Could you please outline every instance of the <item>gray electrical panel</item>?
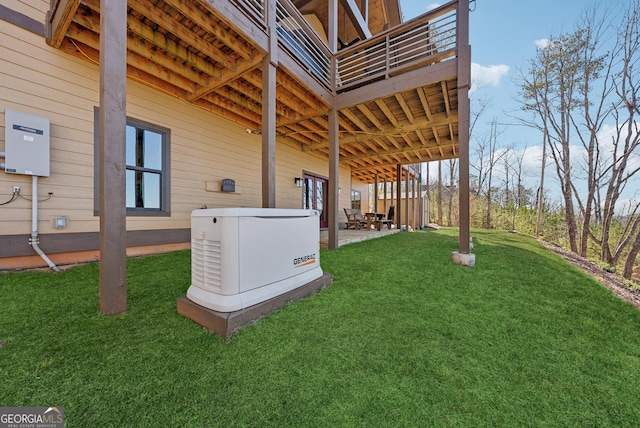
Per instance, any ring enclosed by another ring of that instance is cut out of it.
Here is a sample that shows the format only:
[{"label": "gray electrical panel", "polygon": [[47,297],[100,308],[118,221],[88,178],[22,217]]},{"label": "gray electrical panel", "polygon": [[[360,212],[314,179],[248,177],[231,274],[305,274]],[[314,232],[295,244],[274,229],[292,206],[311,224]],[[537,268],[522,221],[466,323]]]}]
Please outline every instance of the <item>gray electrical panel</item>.
[{"label": "gray electrical panel", "polygon": [[48,118],[41,117],[6,109],[5,114],[5,172],[9,173],[40,176],[50,176],[50,122]]}]

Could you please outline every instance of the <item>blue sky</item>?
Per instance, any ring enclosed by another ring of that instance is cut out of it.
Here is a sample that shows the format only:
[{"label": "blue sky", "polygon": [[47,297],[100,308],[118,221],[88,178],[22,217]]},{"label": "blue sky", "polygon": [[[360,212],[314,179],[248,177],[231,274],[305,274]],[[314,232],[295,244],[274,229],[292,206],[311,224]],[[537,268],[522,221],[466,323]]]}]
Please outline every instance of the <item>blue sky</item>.
[{"label": "blue sky", "polygon": [[[472,98],[487,97],[491,101],[490,109],[484,116],[484,122],[490,122],[495,115],[499,122],[507,122],[503,112],[513,112],[519,109],[518,103],[513,99],[519,95],[516,83],[520,69],[526,69],[529,59],[534,57],[536,50],[536,41],[546,39],[551,35],[571,30],[585,8],[594,4],[588,0],[538,0],[534,1],[514,0],[478,0],[471,4],[470,25],[470,41],[472,48],[472,77],[474,84]],[[423,13],[445,2],[436,3],[431,0],[401,0],[402,12],[406,20]],[[537,143],[540,138],[537,134],[521,127],[506,130],[504,137],[512,143],[531,144]]]},{"label": "blue sky", "polygon": [[[489,132],[489,122],[495,117],[499,123],[503,124],[499,144],[505,146],[514,145],[520,149],[527,147],[525,163],[531,177],[529,187],[537,187],[535,180],[538,175],[541,156],[541,136],[538,132],[521,126],[506,124],[515,122],[504,113],[519,113],[517,81],[520,69],[527,69],[529,60],[536,55],[536,42],[573,29],[584,10],[594,4],[592,0],[538,0],[534,1],[514,0],[478,0],[471,4],[470,23],[470,42],[472,50],[472,78],[474,86],[471,98],[487,97],[490,101],[490,107],[479,121],[474,132],[476,136]],[[432,0],[400,0],[405,21],[446,2],[436,3]]]}]

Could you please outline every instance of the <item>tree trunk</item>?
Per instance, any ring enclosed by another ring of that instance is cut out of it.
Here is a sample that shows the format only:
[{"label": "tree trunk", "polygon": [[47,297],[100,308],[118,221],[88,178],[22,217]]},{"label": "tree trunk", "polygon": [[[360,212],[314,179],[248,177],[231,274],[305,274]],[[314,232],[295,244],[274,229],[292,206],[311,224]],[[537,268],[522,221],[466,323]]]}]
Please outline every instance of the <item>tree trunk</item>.
[{"label": "tree trunk", "polygon": [[635,263],[637,256],[640,251],[640,233],[638,233],[629,253],[625,261],[623,272],[623,277],[627,279],[632,279]]}]

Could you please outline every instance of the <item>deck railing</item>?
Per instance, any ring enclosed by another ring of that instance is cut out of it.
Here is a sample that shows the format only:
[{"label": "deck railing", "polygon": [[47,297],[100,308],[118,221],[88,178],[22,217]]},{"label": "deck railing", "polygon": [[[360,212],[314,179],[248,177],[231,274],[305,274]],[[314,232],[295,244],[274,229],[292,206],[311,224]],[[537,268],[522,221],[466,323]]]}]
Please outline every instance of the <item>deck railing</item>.
[{"label": "deck railing", "polygon": [[230,2],[236,6],[238,10],[242,11],[245,16],[258,26],[261,30],[266,31],[266,23],[264,9],[264,0],[230,0]]},{"label": "deck railing", "polygon": [[[279,45],[291,53],[293,59],[306,69],[309,74],[315,78],[328,89],[332,89],[330,74],[331,54],[327,45],[312,28],[290,0],[276,0],[276,31]],[[265,14],[265,0],[230,0],[245,16],[256,24],[261,30],[266,31],[267,25]]]},{"label": "deck railing", "polygon": [[[458,1],[453,0],[420,16],[368,39],[357,43],[338,52],[336,56],[336,77],[331,77],[331,62],[332,56],[327,45],[309,24],[290,0],[276,0],[276,31],[280,47],[290,52],[293,58],[312,76],[330,90],[335,87],[339,92],[368,83],[449,59],[456,55],[456,16]],[[266,0],[229,0],[248,18],[265,31],[267,26],[264,10]]]},{"label": "deck railing", "polygon": [[384,78],[430,64],[442,61],[455,56],[456,42],[456,13],[457,1],[455,0],[393,28],[338,52],[337,57],[337,90],[344,90],[350,87],[362,85],[370,81]]},{"label": "deck railing", "polygon": [[278,0],[276,4],[276,23],[278,40],[281,46],[291,52],[294,59],[314,77],[328,89],[332,89],[331,84],[331,54],[327,45],[318,35],[296,8],[289,0]]}]

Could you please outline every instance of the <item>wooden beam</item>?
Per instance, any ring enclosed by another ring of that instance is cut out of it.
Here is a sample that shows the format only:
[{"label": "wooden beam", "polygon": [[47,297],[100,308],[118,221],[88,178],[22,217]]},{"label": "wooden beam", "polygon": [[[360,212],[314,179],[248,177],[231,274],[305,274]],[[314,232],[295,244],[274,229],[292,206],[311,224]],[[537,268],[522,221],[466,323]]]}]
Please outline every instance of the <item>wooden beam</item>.
[{"label": "wooden beam", "polygon": [[238,55],[248,61],[252,60],[254,56],[253,48],[242,42],[238,35],[230,31],[218,22],[214,22],[216,17],[205,12],[201,9],[195,6],[196,3],[192,1],[188,2],[184,0],[164,0],[164,2],[179,12],[190,21],[194,22],[203,29],[214,36],[231,49]]},{"label": "wooden beam", "polygon": [[340,113],[346,117],[361,131],[366,131],[368,130],[368,126],[362,121],[352,112],[347,108],[340,111]]},{"label": "wooden beam", "polygon": [[[342,161],[354,161],[360,159],[365,159],[374,157],[387,156],[393,156],[402,155],[406,153],[411,153],[417,150],[425,150],[428,148],[424,147],[419,148],[402,146],[401,147],[383,151],[379,151],[374,153],[367,153],[345,157]],[[444,145],[440,146],[440,149],[457,147],[458,143],[457,141],[450,141],[449,144]],[[411,163],[409,162],[403,162],[406,163]]]},{"label": "wooden beam", "polygon": [[[261,121],[262,110],[260,106],[248,100],[241,101],[240,99],[232,99],[226,96],[216,93],[212,93],[202,98],[202,99],[236,114],[247,118],[254,122],[260,123]],[[233,96],[229,92],[225,95]]]},{"label": "wooden beam", "polygon": [[111,0],[102,2],[101,9],[100,61],[100,102],[99,123],[100,135],[99,139],[100,161],[100,272],[99,276],[100,308],[102,314],[109,315],[125,312],[127,308],[126,263],[126,179],[125,171],[126,159],[126,30],[127,0]]},{"label": "wooden beam", "polygon": [[393,126],[397,128],[399,126],[397,118],[395,116],[391,111],[383,99],[376,99],[375,102],[376,104],[381,110],[387,119],[391,122]]},{"label": "wooden beam", "polygon": [[432,120],[432,115],[428,100],[424,91],[424,87],[419,87],[416,89],[423,108],[425,112],[425,114],[428,120]]},{"label": "wooden beam", "polygon": [[414,70],[380,81],[355,89],[339,93],[335,99],[335,105],[339,110],[373,100],[379,98],[383,98],[394,95],[399,92],[407,91],[427,84],[439,82],[446,79],[455,78],[457,74],[457,62],[454,58],[450,60],[438,63]]},{"label": "wooden beam", "polygon": [[359,36],[364,40],[372,37],[371,31],[369,29],[367,23],[354,0],[340,0],[340,4],[341,3],[346,13],[351,21]]},{"label": "wooden beam", "polygon": [[[165,37],[162,33],[153,29],[129,14],[127,20],[127,25],[128,31],[144,39],[153,45],[167,52],[167,54],[174,56],[179,60],[203,72],[208,75],[215,76],[220,75],[220,68],[215,66],[193,51],[195,50],[190,50],[169,38]],[[84,0],[84,4],[91,10],[99,13],[99,9],[100,5],[99,0]],[[89,21],[81,15],[77,15],[76,19],[85,24]],[[95,32],[99,32],[99,27],[95,29],[92,28]]]},{"label": "wooden beam", "polygon": [[[269,39],[265,31],[256,31],[256,25],[253,21],[249,19],[236,7],[234,3],[227,0],[206,0],[199,3],[206,7],[227,24],[232,29],[243,36],[247,40],[251,40],[256,44],[261,52],[265,53],[269,51]],[[266,26],[266,22],[261,22],[261,25]]]},{"label": "wooden beam", "polygon": [[[143,0],[129,0],[129,7],[146,17],[179,38],[185,43],[227,68],[234,68],[236,65],[236,58],[232,55],[228,55],[224,52],[208,41],[180,23],[174,18],[155,6],[153,3]],[[100,0],[90,0],[94,2]]]},{"label": "wooden beam", "polygon": [[356,106],[378,130],[382,130],[383,126],[381,122],[365,104],[359,104]]},{"label": "wooden beam", "polygon": [[396,99],[406,116],[410,123],[414,123],[415,119],[411,111],[404,98],[401,93],[396,93],[395,96]]},{"label": "wooden beam", "polygon": [[[283,87],[314,110],[318,110],[322,108],[323,104],[315,97],[303,88],[290,79],[286,74],[279,70],[276,75],[276,84]],[[259,88],[262,86],[262,81],[261,72],[257,70],[243,75],[242,78]]]},{"label": "wooden beam", "polygon": [[447,84],[446,80],[445,82],[444,80],[441,84],[446,113],[449,115],[451,114],[451,109],[448,91]]},{"label": "wooden beam", "polygon": [[194,92],[187,97],[188,101],[193,101],[223,86],[232,80],[241,77],[246,73],[259,66],[262,58],[258,57],[251,61],[243,60],[239,60],[234,68],[223,68],[218,78],[212,79],[208,85],[198,87]]},{"label": "wooden beam", "polygon": [[285,70],[288,75],[294,80],[300,82],[306,92],[311,94],[318,99],[323,101],[321,103],[327,106],[332,103],[333,97],[331,90],[317,80],[311,75],[306,67],[301,66],[299,62],[295,59],[289,51],[285,49],[280,49],[278,58],[280,67],[279,68],[279,72]]},{"label": "wooden beam", "polygon": [[[446,118],[443,114],[439,114],[437,117],[433,117],[434,121],[417,121],[412,124],[406,121],[400,122],[398,127],[387,126],[383,126],[381,130],[363,133],[359,133],[345,137],[340,140],[340,145],[350,144],[359,141],[365,141],[368,139],[398,135],[403,135],[425,129],[433,128],[436,141],[440,141],[435,131],[435,127],[448,125],[453,122],[457,121],[457,115]],[[329,146],[327,141],[317,144],[310,147],[310,149],[315,150]],[[342,110],[343,114],[349,110]]]},{"label": "wooden beam", "polygon": [[80,3],[80,0],[59,0],[55,2],[55,6],[49,19],[50,27],[50,34],[47,38],[47,43],[54,48],[58,48],[60,47],[65,36],[68,28],[71,23]]},{"label": "wooden beam", "polygon": [[[165,67],[160,63],[141,56],[128,49],[126,52],[126,63],[136,68],[152,75],[158,76],[164,81],[183,90],[182,96],[186,95],[187,91],[191,91],[195,88],[195,83],[179,74],[174,73],[171,68]],[[88,30],[84,30],[75,23],[72,23],[69,27],[68,32],[74,39],[96,50],[100,50],[100,36]]]},{"label": "wooden beam", "polygon": [[[181,63],[175,61],[171,58],[161,52],[151,50],[141,42],[129,36],[127,40],[127,62],[155,72],[156,74],[165,76],[168,82],[187,91],[193,91],[197,83],[206,81],[206,76]],[[71,38],[95,49],[99,50],[100,36],[74,22],[69,27],[67,34]],[[164,67],[165,70],[158,71],[158,66]],[[84,19],[80,19],[81,24],[87,23]],[[176,76],[171,76],[174,72]]]}]

